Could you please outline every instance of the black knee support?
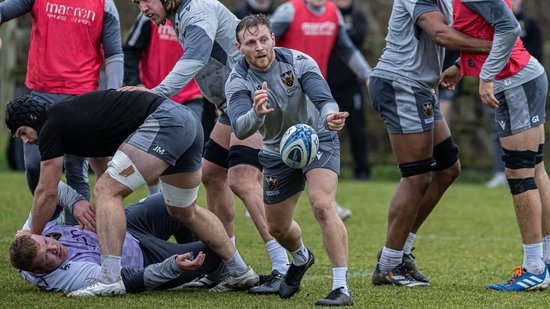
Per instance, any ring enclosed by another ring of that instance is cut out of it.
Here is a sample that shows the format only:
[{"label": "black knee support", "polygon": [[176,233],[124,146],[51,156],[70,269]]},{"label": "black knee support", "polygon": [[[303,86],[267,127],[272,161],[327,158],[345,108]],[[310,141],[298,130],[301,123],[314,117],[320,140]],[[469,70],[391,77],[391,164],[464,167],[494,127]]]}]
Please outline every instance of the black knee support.
[{"label": "black knee support", "polygon": [[544,158],[544,144],[539,144],[539,146],[536,157],[535,164],[536,165],[542,162],[543,162]]},{"label": "black knee support", "polygon": [[229,156],[229,168],[242,164],[250,165],[256,167],[262,172],[263,168],[259,161],[258,155],[260,150],[250,147],[242,145],[236,145],[230,147]]},{"label": "black knee support", "polygon": [[228,168],[229,164],[229,151],[221,146],[211,139],[209,139],[205,146],[204,155],[204,159],[217,165],[224,168]]},{"label": "black knee support", "polygon": [[434,158],[430,158],[423,160],[414,162],[399,164],[399,168],[401,171],[402,177],[404,178],[421,174],[433,171],[436,165]]},{"label": "black knee support", "polygon": [[508,179],[508,182],[512,195],[517,195],[529,190],[533,190],[537,189],[537,186],[535,181],[533,177],[528,177],[530,178],[512,179]]},{"label": "black knee support", "polygon": [[436,167],[435,165],[434,171],[441,171],[446,169],[454,165],[458,160],[458,155],[459,151],[457,146],[454,142],[452,136],[449,136],[446,140],[434,146],[433,152],[433,156],[436,162]]},{"label": "black knee support", "polygon": [[522,151],[516,151],[505,149],[503,148],[504,155],[501,157],[504,162],[506,168],[511,169],[534,168],[537,156],[537,152],[528,150]]}]

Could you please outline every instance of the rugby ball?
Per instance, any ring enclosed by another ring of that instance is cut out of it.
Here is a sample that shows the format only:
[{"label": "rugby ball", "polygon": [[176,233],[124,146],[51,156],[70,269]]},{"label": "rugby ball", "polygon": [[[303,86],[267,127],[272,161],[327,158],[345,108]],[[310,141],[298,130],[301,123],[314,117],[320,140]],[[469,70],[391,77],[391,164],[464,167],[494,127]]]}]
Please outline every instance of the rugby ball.
[{"label": "rugby ball", "polygon": [[280,152],[283,162],[288,166],[292,168],[299,169],[303,168],[313,161],[319,147],[319,140],[315,130],[307,124],[297,124],[288,128],[284,134],[280,143]]}]

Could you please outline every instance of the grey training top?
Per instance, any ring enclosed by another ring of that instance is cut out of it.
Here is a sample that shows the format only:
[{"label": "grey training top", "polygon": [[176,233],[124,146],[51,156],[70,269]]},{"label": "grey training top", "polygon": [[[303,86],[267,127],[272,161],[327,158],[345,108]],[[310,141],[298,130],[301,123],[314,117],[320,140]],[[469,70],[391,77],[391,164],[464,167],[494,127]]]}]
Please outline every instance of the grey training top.
[{"label": "grey training top", "polygon": [[194,77],[203,95],[211,102],[220,107],[225,108],[225,99],[224,84],[237,60],[240,56],[235,46],[236,39],[235,34],[236,28],[239,21],[226,7],[216,0],[184,0],[177,8],[173,25],[179,40],[185,52],[173,69],[161,83],[152,90],[168,99],[181,90]]},{"label": "grey training top", "polygon": [[[264,144],[263,151],[270,154],[279,155],[279,143],[286,130],[292,125],[301,123],[311,125],[318,133],[326,131],[326,118],[329,114],[338,112],[338,106],[332,97],[328,84],[324,79],[315,61],[305,54],[294,50],[283,48],[275,48],[275,59],[266,71],[259,71],[251,68],[243,57],[233,70],[226,84],[226,93],[228,100],[228,114],[230,118],[233,131],[239,139],[244,139],[259,130],[263,137]],[[274,108],[274,111],[263,117],[259,117],[252,106],[255,90],[261,89],[263,81],[267,82],[268,100],[268,108]]]},{"label": "grey training top", "polygon": [[377,65],[374,70],[372,75],[392,80],[403,79],[409,83],[415,83],[421,87],[431,89],[437,86],[443,63],[444,53],[444,48],[434,43],[431,37],[416,24],[422,14],[439,10],[443,15],[448,25],[452,25],[452,7],[451,0],[395,0],[393,6],[388,28],[388,33],[386,37],[386,45]]},{"label": "grey training top", "polygon": [[[361,53],[355,46],[349,37],[346,30],[346,24],[342,15],[339,11],[338,13],[339,19],[339,25],[336,40],[334,43],[333,49],[335,53],[354,73],[360,80],[364,81],[368,79],[372,72],[370,66]],[[271,19],[272,30],[277,40],[284,36],[293,20],[295,15],[295,7],[289,2],[285,2],[276,9]],[[308,4],[307,7],[312,14],[320,15],[324,13],[325,7],[317,9]]]}]

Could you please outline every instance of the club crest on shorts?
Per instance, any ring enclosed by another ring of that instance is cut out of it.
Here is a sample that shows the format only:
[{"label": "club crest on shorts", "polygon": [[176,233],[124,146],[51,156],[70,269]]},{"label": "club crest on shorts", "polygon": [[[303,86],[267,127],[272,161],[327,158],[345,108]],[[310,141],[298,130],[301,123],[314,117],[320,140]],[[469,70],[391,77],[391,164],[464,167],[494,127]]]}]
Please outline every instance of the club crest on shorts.
[{"label": "club crest on shorts", "polygon": [[267,188],[270,190],[274,190],[276,189],[278,185],[278,181],[277,176],[265,176],[265,180],[267,185]]},{"label": "club crest on shorts", "polygon": [[433,115],[433,104],[430,102],[426,102],[422,104],[423,110],[424,113],[426,117],[432,117]]},{"label": "club crest on shorts", "polygon": [[294,77],[292,73],[292,70],[290,70],[280,75],[282,81],[286,86],[290,87],[293,85],[294,81]]}]

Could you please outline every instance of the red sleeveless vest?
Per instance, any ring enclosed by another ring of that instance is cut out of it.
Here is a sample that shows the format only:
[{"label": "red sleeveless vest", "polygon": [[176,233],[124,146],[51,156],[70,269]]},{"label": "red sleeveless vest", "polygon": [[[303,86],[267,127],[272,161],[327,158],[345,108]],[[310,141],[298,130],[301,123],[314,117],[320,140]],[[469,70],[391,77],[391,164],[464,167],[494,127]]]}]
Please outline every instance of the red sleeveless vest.
[{"label": "red sleeveless vest", "polygon": [[325,12],[319,16],[314,15],[307,7],[303,0],[289,0],[295,9],[295,16],[285,35],[275,44],[279,46],[294,49],[305,53],[312,57],[317,63],[320,68],[322,75],[326,78],[328,62],[337,35],[339,23],[338,13],[338,9],[331,1],[327,1],[325,7]]},{"label": "red sleeveless vest", "polygon": [[104,13],[105,0],[90,1],[86,0],[35,0],[32,11],[32,23],[26,80],[26,84],[30,89],[45,92],[77,95],[98,89],[99,70],[103,62],[103,52],[101,41]]},{"label": "red sleeveless vest", "polygon": [[[481,15],[476,13],[457,0],[453,2],[453,19],[454,23],[453,27],[457,30],[475,38],[489,40],[493,40],[494,30]],[[495,79],[500,80],[507,78],[515,74],[523,68],[528,62],[530,58],[530,54],[526,51],[520,38],[518,38],[508,62]],[[480,71],[489,54],[472,54],[460,52],[461,74],[464,76],[472,76],[479,77]],[[511,8],[510,0],[505,0],[507,5]]]},{"label": "red sleeveless vest", "polygon": [[[150,89],[156,87],[170,73],[177,61],[181,58],[183,51],[170,21],[168,19],[165,25],[157,26],[151,21],[151,34],[149,46],[144,52],[140,62],[140,78],[145,86]],[[182,90],[171,98],[174,101],[181,103],[194,99],[203,97],[194,79],[192,79]]]}]

